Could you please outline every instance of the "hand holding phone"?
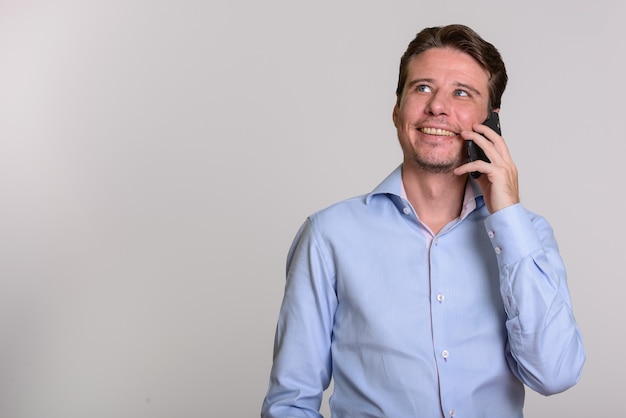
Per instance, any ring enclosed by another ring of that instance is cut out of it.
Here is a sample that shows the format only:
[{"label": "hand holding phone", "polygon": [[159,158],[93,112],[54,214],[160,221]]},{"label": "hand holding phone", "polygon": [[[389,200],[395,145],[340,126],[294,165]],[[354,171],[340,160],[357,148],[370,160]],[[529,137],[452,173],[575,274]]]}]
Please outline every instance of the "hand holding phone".
[{"label": "hand holding phone", "polygon": [[[469,163],[478,160],[482,160],[490,164],[489,158],[485,154],[483,150],[471,140],[467,140],[466,143]],[[483,123],[485,125],[489,127],[495,131],[499,135],[501,135],[500,122],[498,112],[494,112],[492,111],[490,115]],[[475,179],[479,177],[482,173],[475,171],[470,173],[471,177]]]}]

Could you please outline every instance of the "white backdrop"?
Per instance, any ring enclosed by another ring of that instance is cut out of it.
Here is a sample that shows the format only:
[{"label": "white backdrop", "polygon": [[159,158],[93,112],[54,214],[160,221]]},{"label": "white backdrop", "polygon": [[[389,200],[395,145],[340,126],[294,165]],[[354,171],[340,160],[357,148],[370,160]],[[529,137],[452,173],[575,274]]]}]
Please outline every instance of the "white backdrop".
[{"label": "white backdrop", "polygon": [[471,26],[500,49],[511,77],[501,111],[503,131],[520,171],[523,203],[552,222],[569,272],[569,284],[588,356],[581,383],[566,393],[547,398],[528,392],[526,417],[595,417],[620,415],[625,364],[623,334],[625,202],[623,182],[626,7],[621,0],[584,2],[555,1],[495,2],[341,1],[57,0],[0,0],[0,416],[4,418],[135,418],[257,417],[267,385],[276,319],[283,289],[285,256],[296,230],[308,214],[341,199],[368,192],[400,162],[401,154],[391,120],[399,58],[414,34],[425,26],[462,22]]}]

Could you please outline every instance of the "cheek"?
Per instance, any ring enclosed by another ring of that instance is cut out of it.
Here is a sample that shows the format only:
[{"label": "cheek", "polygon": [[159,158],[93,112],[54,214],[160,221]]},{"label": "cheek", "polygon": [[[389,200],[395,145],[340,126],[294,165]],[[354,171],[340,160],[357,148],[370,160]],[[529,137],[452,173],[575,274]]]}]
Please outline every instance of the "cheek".
[{"label": "cheek", "polygon": [[458,119],[461,127],[466,130],[472,130],[472,125],[476,123],[481,123],[486,119],[487,112],[482,112],[473,110],[475,111],[469,111],[465,113],[458,115]]},{"label": "cheek", "polygon": [[402,106],[396,114],[396,118],[395,122],[397,127],[401,127],[411,123],[415,119],[414,114],[415,116],[415,111],[405,105],[406,106]]}]

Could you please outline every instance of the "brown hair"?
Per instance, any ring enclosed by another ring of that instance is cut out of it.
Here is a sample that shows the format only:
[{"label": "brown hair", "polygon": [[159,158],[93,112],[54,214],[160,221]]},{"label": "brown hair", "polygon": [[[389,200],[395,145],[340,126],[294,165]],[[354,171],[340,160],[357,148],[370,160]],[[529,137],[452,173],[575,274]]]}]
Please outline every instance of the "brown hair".
[{"label": "brown hair", "polygon": [[505,66],[499,51],[490,43],[486,41],[470,28],[459,24],[426,28],[419,32],[409,44],[401,59],[396,95],[399,104],[407,77],[408,65],[412,58],[431,48],[441,48],[448,47],[466,53],[476,60],[490,75],[488,84],[490,104],[491,109],[499,109],[501,105],[501,98],[506,86],[508,79]]}]

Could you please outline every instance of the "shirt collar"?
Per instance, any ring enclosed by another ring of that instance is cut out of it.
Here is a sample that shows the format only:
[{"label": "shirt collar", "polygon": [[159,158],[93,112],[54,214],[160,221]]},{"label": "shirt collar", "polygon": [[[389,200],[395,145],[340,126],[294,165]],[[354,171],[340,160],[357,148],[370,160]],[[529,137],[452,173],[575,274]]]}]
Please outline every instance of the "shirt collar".
[{"label": "shirt collar", "polygon": [[[402,165],[400,165],[390,174],[370,193],[366,197],[365,201],[368,205],[374,197],[378,195],[387,195],[402,212],[406,206],[406,194],[402,180]],[[468,180],[463,201],[463,205],[460,217],[462,219],[475,209],[484,206],[484,200],[481,188],[472,177],[468,177]]]}]

